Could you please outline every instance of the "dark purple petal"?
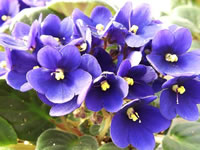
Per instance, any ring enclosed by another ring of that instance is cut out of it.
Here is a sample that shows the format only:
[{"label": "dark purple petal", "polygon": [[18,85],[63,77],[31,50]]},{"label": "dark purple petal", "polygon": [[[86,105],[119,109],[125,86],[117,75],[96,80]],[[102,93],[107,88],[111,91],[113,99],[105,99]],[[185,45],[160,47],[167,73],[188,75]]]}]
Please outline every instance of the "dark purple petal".
[{"label": "dark purple petal", "polygon": [[112,17],[112,15],[109,9],[103,6],[98,6],[94,8],[91,14],[91,18],[96,24],[100,24],[104,25],[104,27],[106,26],[111,19]]},{"label": "dark purple petal", "polygon": [[195,121],[199,119],[199,115],[198,108],[191,98],[188,95],[187,97],[184,95],[179,95],[179,104],[176,104],[176,111],[178,115],[187,120],[191,121]]},{"label": "dark purple petal", "polygon": [[6,80],[8,85],[9,85],[13,88],[17,90],[19,90],[23,92],[24,92],[31,89],[31,88],[30,86],[25,88],[22,88],[24,84],[28,83],[27,82],[26,78],[26,74],[24,73],[19,73],[15,71],[10,71],[7,75]]},{"label": "dark purple petal", "polygon": [[41,30],[42,34],[49,35],[51,35],[55,37],[59,37],[60,22],[61,22],[59,18],[58,16],[57,18],[57,16],[53,14],[49,14],[44,20],[42,23],[42,25]]},{"label": "dark purple petal", "polygon": [[81,56],[81,63],[80,68],[90,73],[93,77],[94,78],[98,77],[101,73],[101,71],[102,73],[101,68],[98,62],[94,56],[87,54],[85,54]]},{"label": "dark purple petal", "polygon": [[110,133],[113,143],[117,145],[118,147],[123,148],[127,147],[130,143],[129,142],[129,135],[128,137],[130,130],[130,129],[128,125],[129,125],[130,121],[124,112],[118,111],[120,112],[117,112],[115,116],[114,116],[112,120],[110,129]]},{"label": "dark purple petal", "polygon": [[68,102],[61,104],[57,104],[53,106],[52,107],[49,114],[51,115],[49,116],[63,116],[70,113],[79,107],[81,106],[77,104],[77,97],[79,96],[74,96],[74,98]]},{"label": "dark purple petal", "polygon": [[141,83],[135,81],[134,85],[133,86],[129,86],[129,92],[127,98],[129,99],[133,99],[142,98],[148,96],[154,95],[154,93],[152,87],[151,87],[145,83],[141,82]]},{"label": "dark purple petal", "polygon": [[137,111],[139,115],[141,120],[141,124],[151,131],[153,133],[155,133],[160,132],[166,130],[170,125],[171,123],[172,122],[164,118],[161,114],[159,109],[155,107],[149,105],[143,104],[138,106],[137,107],[138,111]]},{"label": "dark purple petal", "polygon": [[122,62],[119,67],[117,74],[118,75],[123,77],[127,76],[128,72],[131,68],[131,64],[129,60],[127,59],[123,61]]},{"label": "dark purple petal", "polygon": [[141,80],[141,79],[147,72],[147,67],[143,65],[139,65],[137,66],[133,66],[128,72],[128,77],[131,77],[135,80]]},{"label": "dark purple petal", "polygon": [[26,36],[28,36],[30,30],[30,26],[26,24],[21,22],[17,22],[15,25],[15,26],[12,32],[12,35],[16,38],[22,39]]},{"label": "dark purple petal", "polygon": [[144,26],[146,26],[151,23],[152,18],[151,17],[150,5],[148,4],[142,4],[138,6],[134,9],[133,10],[131,14],[130,20],[131,26],[133,25],[137,25],[139,28],[140,29],[138,30],[143,29]]},{"label": "dark purple petal", "polygon": [[86,96],[85,102],[86,106],[88,109],[96,112],[101,110],[102,109],[104,104],[103,100],[102,96],[103,97],[102,93],[97,90],[96,89],[95,87],[91,87],[88,92]]},{"label": "dark purple petal", "polygon": [[132,2],[128,1],[130,2],[126,2],[124,6],[119,10],[119,13],[118,11],[115,17],[115,21],[119,22],[120,23],[126,27],[128,30],[129,28],[129,21],[132,9]]},{"label": "dark purple petal", "polygon": [[73,33],[73,24],[74,26],[73,21],[71,18],[72,17],[67,17],[61,21],[60,28],[60,32],[59,30],[60,34],[59,37],[61,40],[62,41],[69,42]]},{"label": "dark purple petal", "polygon": [[166,90],[162,91],[160,98],[160,111],[162,115],[166,118],[170,120],[176,117],[176,93],[171,90]]},{"label": "dark purple petal", "polygon": [[139,124],[136,124],[132,125],[129,131],[129,138],[130,144],[131,144],[139,150],[153,150],[155,146],[155,141],[153,133],[146,129],[142,126]]},{"label": "dark purple petal", "polygon": [[23,51],[16,50],[12,50],[10,53],[10,59],[12,63],[11,69],[16,71],[20,73],[25,73],[32,69],[33,69],[33,67],[38,65],[36,58],[34,57],[35,56],[27,52]]},{"label": "dark purple petal", "polygon": [[168,30],[162,30],[158,32],[154,38],[152,42],[152,54],[158,54],[162,55],[165,54],[171,50],[171,46],[173,45],[175,39],[173,33]]},{"label": "dark purple petal", "polygon": [[72,45],[67,45],[60,50],[60,51],[62,55],[62,59],[59,62],[59,66],[64,69],[66,70],[64,71],[72,71],[79,67],[81,63],[81,56],[79,51],[78,48]]},{"label": "dark purple petal", "polygon": [[49,46],[46,46],[41,49],[40,50],[38,53],[37,57],[38,61],[40,64],[42,66],[49,69],[56,69],[57,67],[58,62],[60,61],[62,57],[59,51],[58,50],[54,48]]},{"label": "dark purple petal", "polygon": [[174,33],[175,38],[175,42],[173,44],[172,48],[174,53],[179,55],[184,53],[190,48],[192,41],[192,36],[190,31],[188,30],[190,29],[183,28],[179,28],[181,29],[177,29]]}]

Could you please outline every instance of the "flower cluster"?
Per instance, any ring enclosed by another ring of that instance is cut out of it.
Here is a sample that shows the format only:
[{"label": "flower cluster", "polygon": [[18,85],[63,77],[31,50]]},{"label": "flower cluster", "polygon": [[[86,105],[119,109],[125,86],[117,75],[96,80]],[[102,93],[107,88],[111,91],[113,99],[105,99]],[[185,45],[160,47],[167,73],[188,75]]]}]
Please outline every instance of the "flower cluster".
[{"label": "flower cluster", "polygon": [[[93,9],[90,18],[78,9],[74,10],[71,16],[61,19],[54,14],[50,14],[44,18],[41,16],[30,25],[21,22],[17,22],[12,31],[11,35],[3,34],[0,35],[0,44],[5,47],[5,52],[0,52],[0,75],[5,77],[8,85],[17,90],[24,92],[33,89],[38,93],[38,97],[46,104],[51,106],[50,116],[62,116],[70,113],[81,106],[84,103],[89,110],[96,112],[104,108],[107,112],[114,113],[110,131],[112,140],[117,146],[122,148],[126,147],[130,144],[140,150],[152,150],[155,146],[155,142],[153,133],[157,133],[167,129],[170,125],[172,119],[178,115],[187,120],[197,120],[199,115],[197,106],[200,102],[200,81],[197,77],[200,73],[200,53],[197,51],[189,51],[192,41],[192,37],[189,30],[175,25],[167,27],[161,22],[152,18],[150,8],[148,4],[142,4],[133,9],[131,1],[127,3],[113,16],[109,9],[102,6],[98,6]],[[160,101],[160,109],[149,104],[156,99],[155,93],[161,92]],[[2,19],[4,22],[4,15],[13,16],[16,12],[7,15],[2,8]],[[14,7],[14,0],[13,2],[7,3],[8,7]]]}]

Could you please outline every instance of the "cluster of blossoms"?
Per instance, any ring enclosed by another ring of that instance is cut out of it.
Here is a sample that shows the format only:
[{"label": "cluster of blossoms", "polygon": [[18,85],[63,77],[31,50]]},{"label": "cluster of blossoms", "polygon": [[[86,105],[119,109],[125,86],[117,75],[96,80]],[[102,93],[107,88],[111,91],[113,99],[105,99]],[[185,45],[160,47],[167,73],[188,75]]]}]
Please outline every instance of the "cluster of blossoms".
[{"label": "cluster of blossoms", "polygon": [[[5,76],[8,85],[17,90],[24,92],[33,89],[37,92],[40,99],[46,104],[51,106],[50,116],[62,116],[70,113],[81,106],[83,102],[89,110],[96,112],[104,108],[107,112],[114,113],[110,131],[112,140],[117,146],[122,148],[126,147],[130,144],[140,150],[152,150],[155,146],[155,141],[153,133],[157,133],[167,129],[170,125],[172,119],[178,115],[184,119],[193,121],[198,119],[199,115],[197,105],[200,101],[200,83],[198,76],[200,73],[200,52],[196,51],[191,51],[187,52],[191,45],[192,39],[190,31],[185,28],[178,27],[174,25],[167,27],[160,21],[152,19],[149,5],[142,4],[133,9],[131,2],[127,2],[113,17],[109,9],[102,6],[98,6],[93,9],[90,17],[87,16],[78,9],[74,10],[71,16],[61,20],[58,16],[51,14],[44,18],[41,16],[30,25],[20,22],[16,23],[11,35],[3,34],[0,35],[0,44],[4,46],[5,51],[0,53],[0,75]],[[160,101],[160,109],[149,104],[156,99],[155,93],[161,92]]]}]

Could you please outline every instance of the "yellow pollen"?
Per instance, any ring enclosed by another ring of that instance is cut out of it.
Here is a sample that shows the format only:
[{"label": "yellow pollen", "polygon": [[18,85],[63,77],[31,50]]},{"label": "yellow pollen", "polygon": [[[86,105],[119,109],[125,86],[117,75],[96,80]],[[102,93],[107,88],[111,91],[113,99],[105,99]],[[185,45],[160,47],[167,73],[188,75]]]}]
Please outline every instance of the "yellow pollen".
[{"label": "yellow pollen", "polygon": [[53,38],[58,42],[60,41],[60,39],[56,37]]},{"label": "yellow pollen", "polygon": [[99,34],[103,31],[104,31],[104,25],[100,24],[97,24],[96,27],[98,35]]},{"label": "yellow pollen", "polygon": [[134,85],[134,80],[132,78],[128,77],[124,77],[124,78],[128,84],[128,85],[132,85],[130,86]]},{"label": "yellow pollen", "polygon": [[[128,108],[127,112],[128,118],[134,121],[134,122],[138,120],[139,118],[139,114],[136,112],[135,112],[133,108]],[[141,120],[139,120],[139,123],[141,123]]]},{"label": "yellow pollen", "polygon": [[7,68],[7,64],[6,61],[1,61],[0,64],[0,68],[5,69]]},{"label": "yellow pollen", "polygon": [[177,62],[178,60],[178,58],[176,54],[172,54],[168,53],[165,55],[165,60],[169,62]]},{"label": "yellow pollen", "polygon": [[1,19],[4,21],[8,21],[6,20],[10,19],[10,16],[3,15],[2,17],[1,15]]},{"label": "yellow pollen", "polygon": [[61,69],[56,69],[55,76],[56,80],[63,80],[65,78],[64,71]]},{"label": "yellow pollen", "polygon": [[186,90],[184,87],[185,86],[181,86],[179,87],[178,85],[174,85],[173,84],[172,89],[174,92],[178,92],[180,94],[184,94]]},{"label": "yellow pollen", "polygon": [[41,67],[38,66],[34,66],[33,69],[37,69]]},{"label": "yellow pollen", "polygon": [[139,28],[137,25],[132,25],[131,29],[130,27],[130,32],[135,33],[136,34]]},{"label": "yellow pollen", "polygon": [[87,42],[86,44],[85,42],[81,44],[79,50],[80,48],[80,52],[82,52],[86,50],[87,48]]},{"label": "yellow pollen", "polygon": [[110,87],[109,83],[105,80],[106,81],[102,81],[101,84],[101,88],[103,91],[107,91]]}]

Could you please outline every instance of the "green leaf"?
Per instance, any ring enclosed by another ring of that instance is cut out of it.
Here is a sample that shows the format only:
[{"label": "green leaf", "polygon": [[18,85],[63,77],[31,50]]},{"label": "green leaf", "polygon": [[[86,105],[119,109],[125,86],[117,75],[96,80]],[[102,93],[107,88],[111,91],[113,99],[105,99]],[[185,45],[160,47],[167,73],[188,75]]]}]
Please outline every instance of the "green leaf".
[{"label": "green leaf", "polygon": [[95,124],[93,125],[89,128],[89,130],[90,134],[94,136],[97,136],[99,134],[100,130],[100,125]]},{"label": "green leaf", "polygon": [[74,1],[70,0],[64,0],[62,1],[54,2],[49,5],[48,4],[48,9],[49,9],[57,13],[62,14],[66,16],[70,16],[72,12],[75,8],[79,8],[82,11],[87,15],[91,15],[90,14],[93,8],[99,5],[101,5],[105,6],[111,10],[112,14],[114,14],[116,9],[112,3],[112,8],[111,6],[107,1],[99,0],[72,0]]},{"label": "green leaf", "polygon": [[112,143],[107,143],[98,148],[98,150],[128,150],[128,148],[124,148],[124,149],[119,148]]},{"label": "green leaf", "polygon": [[193,40],[192,43],[190,50],[190,51],[193,50],[199,50],[200,48],[200,41],[198,40]]},{"label": "green leaf", "polygon": [[91,136],[84,136],[80,137],[80,138],[73,134],[60,131],[54,129],[50,129],[42,133],[38,139],[36,147],[36,150],[97,150],[98,146],[98,144],[95,138]]},{"label": "green leaf", "polygon": [[4,146],[12,144],[17,144],[17,136],[15,131],[11,125],[4,119],[1,117],[0,118],[0,146]]},{"label": "green leaf", "polygon": [[24,93],[14,90],[7,85],[5,81],[1,80],[0,81],[0,88],[1,86],[0,93],[0,116],[1,116],[7,120],[12,125],[16,132],[19,138],[23,140],[27,140],[32,142],[36,141],[38,136],[45,130],[54,126],[51,122],[50,119],[51,119],[48,114],[49,108],[38,99],[37,94],[33,91],[31,91]]},{"label": "green leaf", "polygon": [[172,13],[170,17],[171,19],[171,23],[172,23],[188,28],[194,33],[200,33],[200,9],[199,7],[191,6],[185,5],[187,6],[180,6],[175,8]]},{"label": "green leaf", "polygon": [[200,123],[194,122],[192,123],[186,123],[176,124],[170,131],[169,135],[164,138],[162,145],[164,150],[179,150],[177,149],[184,150],[199,150],[200,145],[199,141],[200,137]]}]

